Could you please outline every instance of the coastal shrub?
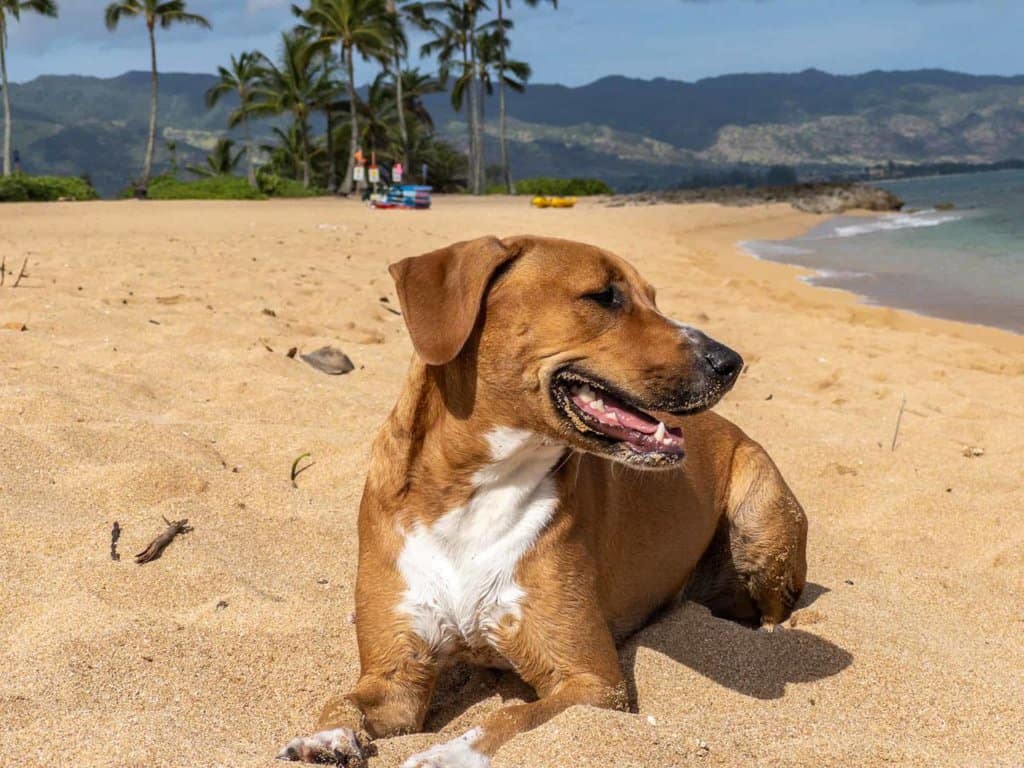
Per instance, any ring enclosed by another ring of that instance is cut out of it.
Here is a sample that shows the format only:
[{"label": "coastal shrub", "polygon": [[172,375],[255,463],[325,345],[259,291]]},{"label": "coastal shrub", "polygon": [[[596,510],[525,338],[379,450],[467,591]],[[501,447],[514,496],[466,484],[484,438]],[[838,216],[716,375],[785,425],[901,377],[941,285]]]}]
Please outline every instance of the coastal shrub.
[{"label": "coastal shrub", "polygon": [[268,171],[260,170],[257,174],[257,181],[260,191],[267,196],[281,198],[297,198],[323,196],[326,192],[317,188],[304,188],[300,181],[280,176]]},{"label": "coastal shrub", "polygon": [[95,200],[99,196],[87,180],[77,177],[31,176],[19,173],[6,177],[0,177],[0,202],[49,202],[67,199],[79,201],[86,200]]},{"label": "coastal shrub", "polygon": [[596,179],[576,178],[565,179],[561,178],[540,177],[516,182],[515,187],[518,194],[525,195],[556,196],[575,196],[608,195],[613,194],[613,190],[604,182]]},{"label": "coastal shrub", "polygon": [[151,180],[148,189],[148,198],[155,200],[261,200],[267,197],[261,190],[252,188],[245,178],[230,176],[216,176],[194,180],[184,181],[168,176],[160,176]]}]

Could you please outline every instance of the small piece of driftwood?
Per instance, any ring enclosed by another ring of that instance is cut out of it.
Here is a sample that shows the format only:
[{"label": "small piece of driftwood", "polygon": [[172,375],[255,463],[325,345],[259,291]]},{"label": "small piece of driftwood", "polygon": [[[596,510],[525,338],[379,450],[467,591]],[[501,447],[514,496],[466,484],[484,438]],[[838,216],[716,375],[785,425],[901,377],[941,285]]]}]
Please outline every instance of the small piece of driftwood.
[{"label": "small piece of driftwood", "polygon": [[167,525],[167,529],[149,544],[146,549],[136,555],[135,560],[137,564],[144,564],[157,559],[161,556],[165,548],[180,534],[185,534],[191,531],[192,527],[188,525],[188,518],[176,521],[168,521],[165,516],[164,521]]},{"label": "small piece of driftwood", "polygon": [[120,556],[117,550],[117,544],[121,534],[121,529],[118,522],[114,521],[111,532],[110,556],[113,561],[120,561]]}]

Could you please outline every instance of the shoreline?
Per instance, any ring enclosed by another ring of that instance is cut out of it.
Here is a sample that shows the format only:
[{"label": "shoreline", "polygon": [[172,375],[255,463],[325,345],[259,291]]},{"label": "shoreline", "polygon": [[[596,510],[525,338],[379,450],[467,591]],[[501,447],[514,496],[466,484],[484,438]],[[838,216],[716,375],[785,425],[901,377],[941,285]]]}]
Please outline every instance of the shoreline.
[{"label": "shoreline", "polygon": [[[845,305],[852,301],[859,307],[878,310],[887,313],[896,311],[921,321],[923,327],[949,332],[960,338],[971,337],[978,331],[994,341],[1006,336],[1010,348],[1024,351],[1024,333],[1001,325],[976,321],[959,316],[954,313],[942,314],[937,311],[948,304],[936,303],[930,305],[936,308],[934,314],[922,305],[914,306],[911,298],[899,303],[899,294],[889,293],[896,300],[890,301],[886,297],[859,290],[847,281],[878,278],[878,272],[859,272],[856,268],[830,270],[808,266],[787,260],[784,256],[776,257],[759,253],[756,248],[756,243],[766,241],[783,245],[788,245],[808,234],[818,227],[840,217],[831,215],[822,215],[806,227],[782,237],[760,238],[749,237],[736,242],[736,248],[744,257],[763,264],[772,264],[791,269],[796,281],[807,288],[831,292]],[[840,215],[877,220],[893,214],[870,211],[849,211]]]},{"label": "shoreline", "polygon": [[[757,251],[757,244],[765,241],[749,240],[737,242],[736,247],[746,256],[761,261],[795,267],[811,273],[799,275],[797,279],[806,286],[833,291],[838,291],[856,296],[862,305],[898,310],[917,316],[1003,332],[1016,336],[1024,336],[1024,332],[998,323],[1001,315],[997,315],[988,323],[955,312],[950,306],[950,302],[939,301],[914,303],[909,293],[901,293],[897,290],[890,290],[886,296],[883,291],[870,292],[863,288],[863,283],[874,280],[897,278],[902,275],[884,275],[878,272],[860,270],[853,268],[823,268],[810,266],[779,256],[766,255]],[[816,227],[812,228],[792,238],[781,241],[767,241],[783,245],[795,241]],[[969,301],[968,308],[975,308]]]}]

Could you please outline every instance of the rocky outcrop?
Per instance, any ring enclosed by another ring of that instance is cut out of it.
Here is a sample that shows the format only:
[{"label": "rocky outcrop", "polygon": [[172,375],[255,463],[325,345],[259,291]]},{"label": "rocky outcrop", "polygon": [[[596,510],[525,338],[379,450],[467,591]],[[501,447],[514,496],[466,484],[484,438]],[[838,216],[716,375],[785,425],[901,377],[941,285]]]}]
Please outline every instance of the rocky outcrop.
[{"label": "rocky outcrop", "polygon": [[611,197],[607,205],[613,207],[648,204],[709,202],[734,206],[745,206],[774,203],[788,203],[798,210],[821,214],[837,214],[848,210],[899,211],[903,206],[903,201],[888,191],[878,187],[854,182],[822,182],[757,188],[729,187],[661,191]]}]

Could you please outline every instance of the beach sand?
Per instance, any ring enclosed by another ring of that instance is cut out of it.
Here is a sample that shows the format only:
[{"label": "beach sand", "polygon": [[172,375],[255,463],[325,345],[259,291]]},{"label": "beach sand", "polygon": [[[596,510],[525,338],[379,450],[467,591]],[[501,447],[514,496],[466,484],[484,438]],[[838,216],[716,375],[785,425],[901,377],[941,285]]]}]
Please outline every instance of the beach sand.
[{"label": "beach sand", "polygon": [[[862,305],[848,294],[800,284],[796,268],[754,260],[734,247],[740,239],[793,237],[822,219],[780,206],[733,209],[709,205],[608,208],[586,201],[572,211],[532,210],[524,199],[440,199],[429,213],[373,212],[353,202],[11,204],[0,208],[0,247],[10,272],[28,256],[28,278],[0,289],[0,762],[1,766],[268,766],[284,741],[309,730],[325,699],[352,686],[358,671],[352,612],[357,509],[370,439],[396,398],[411,351],[394,295],[388,263],[475,235],[538,233],[597,243],[633,261],[658,288],[660,307],[741,351],[750,366],[718,409],[766,447],[809,513],[809,586],[786,632],[754,632],[683,605],[632,638],[620,653],[638,714],[575,708],[502,748],[494,766],[851,765],[1024,765],[1024,337]],[[427,726],[442,732],[379,742],[372,768],[396,765],[414,751],[468,729],[484,713],[529,694],[511,675],[455,669],[440,689]],[[285,354],[292,346],[305,353],[325,344],[339,345],[357,365],[351,374],[332,378]],[[164,527],[163,518],[188,518],[195,528],[145,567],[131,560]],[[314,464],[291,486],[291,462],[308,451]],[[113,521],[121,525],[120,562],[109,557]],[[907,401],[895,451],[890,449],[902,397]]]}]

